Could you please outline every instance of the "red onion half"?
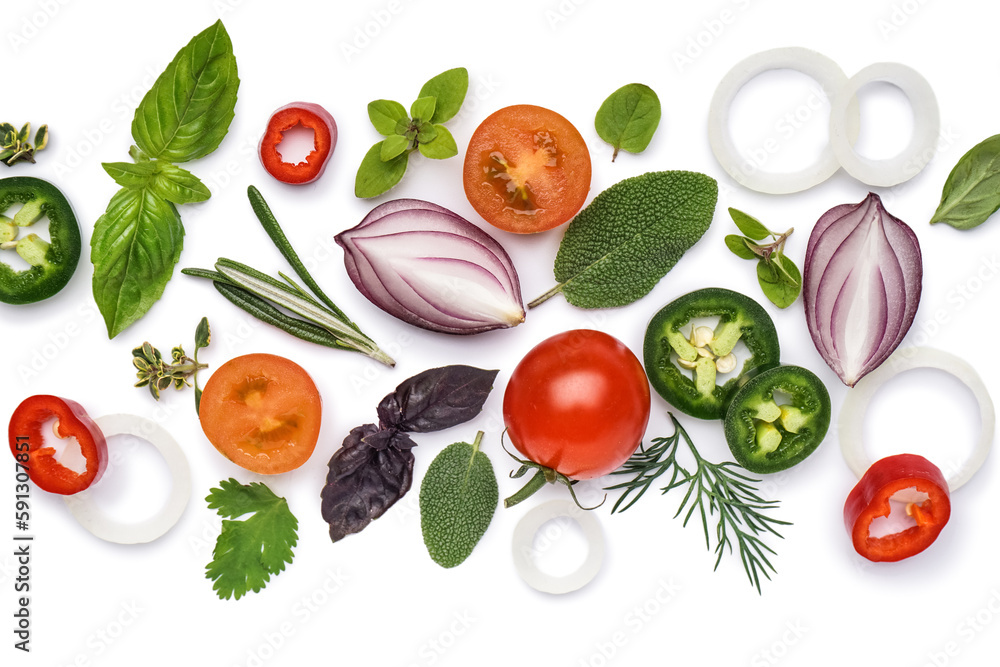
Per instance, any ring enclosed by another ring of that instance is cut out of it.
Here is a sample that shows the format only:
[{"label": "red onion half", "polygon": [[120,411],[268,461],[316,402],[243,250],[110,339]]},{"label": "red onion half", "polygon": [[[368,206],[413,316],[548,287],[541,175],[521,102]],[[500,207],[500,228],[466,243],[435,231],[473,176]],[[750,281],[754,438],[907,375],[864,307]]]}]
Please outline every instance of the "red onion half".
[{"label": "red onion half", "polygon": [[523,321],[525,315],[517,274],[508,255],[496,240],[480,228],[447,209],[422,200],[401,199],[387,202],[375,208],[356,226],[337,235],[334,240],[345,250],[345,266],[350,277],[360,292],[379,308],[406,322],[429,330],[454,334],[470,334],[515,326]]},{"label": "red onion half", "polygon": [[865,200],[855,205],[848,204],[832,208],[819,219],[811,233],[805,257],[803,277],[803,297],[807,326],[817,349],[826,362],[845,384],[852,387],[864,376],[879,366],[899,345],[914,320],[921,293],[922,271],[921,251],[916,235],[906,224],[886,211],[878,195],[870,193]]}]

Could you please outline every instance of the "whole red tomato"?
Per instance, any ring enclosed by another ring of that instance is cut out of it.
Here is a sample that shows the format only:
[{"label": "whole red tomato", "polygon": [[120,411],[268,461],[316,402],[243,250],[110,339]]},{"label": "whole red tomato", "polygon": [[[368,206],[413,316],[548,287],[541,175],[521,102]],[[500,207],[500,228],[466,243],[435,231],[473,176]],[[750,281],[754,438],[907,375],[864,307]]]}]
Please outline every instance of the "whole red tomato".
[{"label": "whole red tomato", "polygon": [[504,395],[503,414],[511,444],[528,459],[573,479],[589,479],[607,474],[619,467],[637,448],[645,431],[650,412],[650,390],[642,364],[624,344],[610,335],[595,330],[572,330],[550,337],[529,351],[512,373]]}]

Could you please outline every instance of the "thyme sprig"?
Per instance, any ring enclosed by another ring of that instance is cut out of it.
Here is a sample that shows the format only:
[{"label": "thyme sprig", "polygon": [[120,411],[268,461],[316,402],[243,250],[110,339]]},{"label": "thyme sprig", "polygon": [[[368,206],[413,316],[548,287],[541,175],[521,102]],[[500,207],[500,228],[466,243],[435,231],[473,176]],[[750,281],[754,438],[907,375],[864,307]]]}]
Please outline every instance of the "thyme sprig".
[{"label": "thyme sprig", "polygon": [[[765,514],[778,505],[777,501],[763,500],[755,485],[759,481],[744,474],[744,470],[734,462],[713,463],[704,459],[674,415],[669,414],[675,430],[670,437],[653,438],[651,447],[640,447],[621,468],[612,474],[634,476],[631,480],[611,486],[607,490],[626,489],[613,507],[612,512],[623,512],[637,502],[655,480],[669,472],[669,483],[661,490],[664,494],[676,488],[688,487],[674,517],[684,514],[684,527],[696,513],[701,519],[707,548],[711,549],[708,518],[717,516],[715,553],[717,569],[726,551],[733,553],[735,543],[750,582],[760,591],[760,575],[770,579],[770,572],[776,572],[768,557],[776,552],[761,539],[768,533],[781,537],[775,526],[792,525]],[[676,459],[682,440],[693,458],[695,467],[692,473]]]}]

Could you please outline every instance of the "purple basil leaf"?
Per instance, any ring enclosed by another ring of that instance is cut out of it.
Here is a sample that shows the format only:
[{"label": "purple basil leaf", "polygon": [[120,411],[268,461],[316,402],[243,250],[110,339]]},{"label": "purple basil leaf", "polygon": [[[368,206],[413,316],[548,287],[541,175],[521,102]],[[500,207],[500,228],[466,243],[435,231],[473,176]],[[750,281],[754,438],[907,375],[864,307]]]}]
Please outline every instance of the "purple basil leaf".
[{"label": "purple basil leaf", "polygon": [[445,429],[468,421],[480,413],[493,385],[498,370],[485,370],[463,365],[453,365],[427,370],[406,380],[380,402],[377,411],[382,426],[409,432],[430,432]]},{"label": "purple basil leaf", "polygon": [[409,450],[417,445],[407,434],[392,428],[381,429],[374,433],[363,437],[364,444],[375,450],[381,450],[391,447],[400,450]]},{"label": "purple basil leaf", "polygon": [[335,542],[350,534],[360,532],[373,520],[378,518],[411,488],[414,460],[412,451],[389,446],[379,450],[370,446],[365,440],[380,431],[374,424],[367,424],[353,429],[330,460],[327,480],[321,494],[323,519],[328,523],[331,540]]}]

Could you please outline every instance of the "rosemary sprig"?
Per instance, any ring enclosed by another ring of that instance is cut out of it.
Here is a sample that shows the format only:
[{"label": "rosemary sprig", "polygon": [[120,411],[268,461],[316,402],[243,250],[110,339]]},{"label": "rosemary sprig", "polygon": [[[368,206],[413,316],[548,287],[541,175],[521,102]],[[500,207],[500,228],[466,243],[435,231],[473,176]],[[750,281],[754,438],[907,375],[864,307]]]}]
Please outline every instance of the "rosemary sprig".
[{"label": "rosemary sprig", "polygon": [[[738,548],[741,561],[750,581],[760,593],[760,575],[770,579],[770,572],[776,572],[767,555],[776,553],[761,539],[767,532],[782,538],[774,526],[791,524],[766,515],[779,503],[762,499],[754,485],[759,481],[744,474],[743,469],[734,462],[713,463],[702,458],[689,436],[674,416],[670,414],[675,433],[665,438],[654,438],[649,448],[642,447],[614,474],[635,476],[632,480],[611,486],[607,490],[626,489],[613,507],[612,512],[621,512],[632,506],[659,477],[669,472],[669,483],[661,490],[664,494],[676,488],[688,487],[674,518],[684,513],[683,526],[697,513],[701,520],[707,548],[711,548],[708,517],[717,515],[715,552],[717,569],[726,550],[733,554],[734,542]],[[694,471],[690,473],[677,459],[678,450],[682,440],[696,463]]]}]

